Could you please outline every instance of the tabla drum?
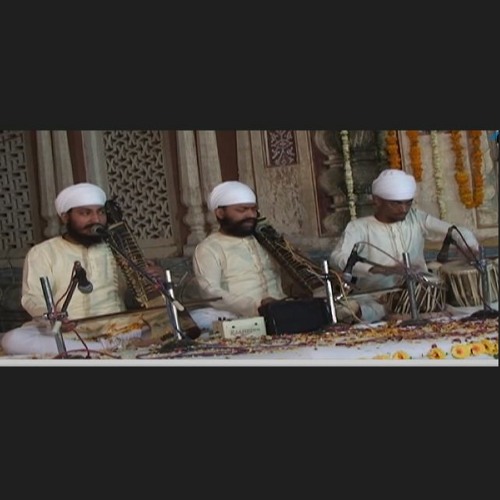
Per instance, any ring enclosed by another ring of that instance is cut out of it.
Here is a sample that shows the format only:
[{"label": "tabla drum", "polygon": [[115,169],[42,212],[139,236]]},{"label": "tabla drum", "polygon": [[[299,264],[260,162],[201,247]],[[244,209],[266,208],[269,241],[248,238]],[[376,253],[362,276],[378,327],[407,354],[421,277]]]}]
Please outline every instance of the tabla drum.
[{"label": "tabla drum", "polygon": [[[444,311],[446,304],[446,286],[441,277],[429,274],[425,274],[419,279],[415,281],[415,299],[417,311],[421,313],[437,312]],[[404,290],[392,292],[384,295],[381,300],[390,311],[395,314],[411,314],[411,307],[408,290],[403,284]]]},{"label": "tabla drum", "polygon": [[[447,285],[447,300],[450,305],[461,307],[474,307],[484,305],[481,274],[475,266],[461,261],[452,261],[441,266],[439,271]],[[498,258],[492,260],[488,260],[486,265],[489,288],[489,301],[494,302],[498,300],[498,290],[499,286],[498,277]]]}]

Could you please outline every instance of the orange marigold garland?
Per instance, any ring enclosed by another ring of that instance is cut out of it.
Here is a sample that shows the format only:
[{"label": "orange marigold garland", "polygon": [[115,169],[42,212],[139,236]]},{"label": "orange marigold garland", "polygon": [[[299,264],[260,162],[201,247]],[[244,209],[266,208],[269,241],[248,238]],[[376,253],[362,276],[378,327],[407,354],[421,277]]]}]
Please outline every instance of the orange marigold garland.
[{"label": "orange marigold garland", "polygon": [[388,130],[386,138],[386,148],[388,156],[388,163],[391,168],[401,169],[401,159],[399,153],[398,143],[396,130]]},{"label": "orange marigold garland", "polygon": [[461,132],[456,130],[452,130],[451,133],[452,146],[455,156],[455,169],[456,171],[454,176],[458,186],[460,199],[467,209],[473,208],[475,206],[471,189],[469,176],[465,168],[463,152],[461,141]]},{"label": "orange marigold garland", "polygon": [[406,133],[409,139],[410,143],[410,160],[414,178],[418,182],[422,181],[422,177],[423,171],[422,166],[421,153],[419,141],[419,132],[416,130],[407,130]]},{"label": "orange marigold garland", "polygon": [[482,131],[478,130],[472,130],[470,132],[472,147],[472,177],[474,189],[473,196],[473,206],[477,207],[481,206],[484,200],[484,180],[482,171],[483,161],[483,157],[481,149],[481,139]]}]

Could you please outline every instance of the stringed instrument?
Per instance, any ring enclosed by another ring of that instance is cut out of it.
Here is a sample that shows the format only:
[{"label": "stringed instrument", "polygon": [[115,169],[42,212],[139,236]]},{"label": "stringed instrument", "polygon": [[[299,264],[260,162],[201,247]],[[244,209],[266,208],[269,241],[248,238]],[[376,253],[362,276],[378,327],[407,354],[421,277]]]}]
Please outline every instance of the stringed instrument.
[{"label": "stringed instrument", "polygon": [[[255,229],[254,234],[257,240],[276,260],[292,280],[301,287],[302,294],[307,297],[323,296],[325,289],[325,273],[322,267],[301,252],[293,245],[267,221],[266,217],[259,217]],[[350,292],[350,288],[344,282],[340,274],[329,270],[329,276],[335,293],[346,292]]]},{"label": "stringed instrument", "polygon": [[[172,304],[167,303],[168,299],[160,288],[166,289],[170,286],[170,297],[173,297],[171,283],[167,283],[161,288],[153,281],[146,279],[146,259],[123,215],[121,209],[114,200],[107,200],[105,206],[108,222],[106,229],[107,234],[105,239],[125,277],[127,284],[134,294],[135,299],[141,310],[141,316],[151,326],[153,337],[161,337],[169,333],[175,334],[175,323],[172,319],[168,307],[173,307],[176,301]],[[201,334],[201,330],[195,322],[185,306],[175,307],[181,333],[192,339],[196,339]],[[164,305],[163,309],[159,306]]]}]

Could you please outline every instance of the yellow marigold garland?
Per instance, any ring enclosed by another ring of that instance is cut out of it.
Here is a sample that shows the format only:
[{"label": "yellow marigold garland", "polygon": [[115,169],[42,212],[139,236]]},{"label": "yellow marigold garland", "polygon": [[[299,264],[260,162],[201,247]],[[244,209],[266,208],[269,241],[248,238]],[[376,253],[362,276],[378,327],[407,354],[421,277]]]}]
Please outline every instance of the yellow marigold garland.
[{"label": "yellow marigold garland", "polygon": [[461,132],[457,130],[452,130],[451,133],[452,146],[455,156],[455,169],[456,171],[454,176],[458,186],[460,199],[464,206],[469,209],[474,207],[474,201],[470,186],[470,179],[464,165],[464,159],[461,141]]},{"label": "yellow marigold garland", "polygon": [[481,137],[482,131],[478,130],[472,130],[470,132],[472,147],[472,177],[474,189],[473,196],[473,206],[477,207],[481,206],[484,200],[484,180],[482,171],[483,161],[483,157],[481,149]]},{"label": "yellow marigold garland", "polygon": [[410,158],[413,175],[416,181],[418,182],[422,181],[423,170],[422,167],[421,153],[419,139],[419,134],[418,130],[407,130],[406,133],[408,138],[410,142]]},{"label": "yellow marigold garland", "polygon": [[397,136],[396,130],[388,130],[386,137],[386,147],[388,158],[388,163],[391,168],[401,169],[401,160],[399,152]]}]

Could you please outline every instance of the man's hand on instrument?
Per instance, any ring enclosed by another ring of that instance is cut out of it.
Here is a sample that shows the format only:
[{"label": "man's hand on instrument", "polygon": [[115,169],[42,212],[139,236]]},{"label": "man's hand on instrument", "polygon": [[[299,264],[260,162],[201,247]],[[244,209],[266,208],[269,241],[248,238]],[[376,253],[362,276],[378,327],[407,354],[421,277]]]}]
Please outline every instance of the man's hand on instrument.
[{"label": "man's hand on instrument", "polygon": [[476,261],[474,260],[480,259],[481,255],[480,249],[477,245],[473,247],[469,246],[469,247],[462,245],[457,244],[457,245],[466,259],[472,261]]},{"label": "man's hand on instrument", "polygon": [[154,261],[150,260],[146,260],[145,262],[146,272],[151,276],[156,279],[161,281],[165,281],[165,272],[163,268],[155,263]]}]

